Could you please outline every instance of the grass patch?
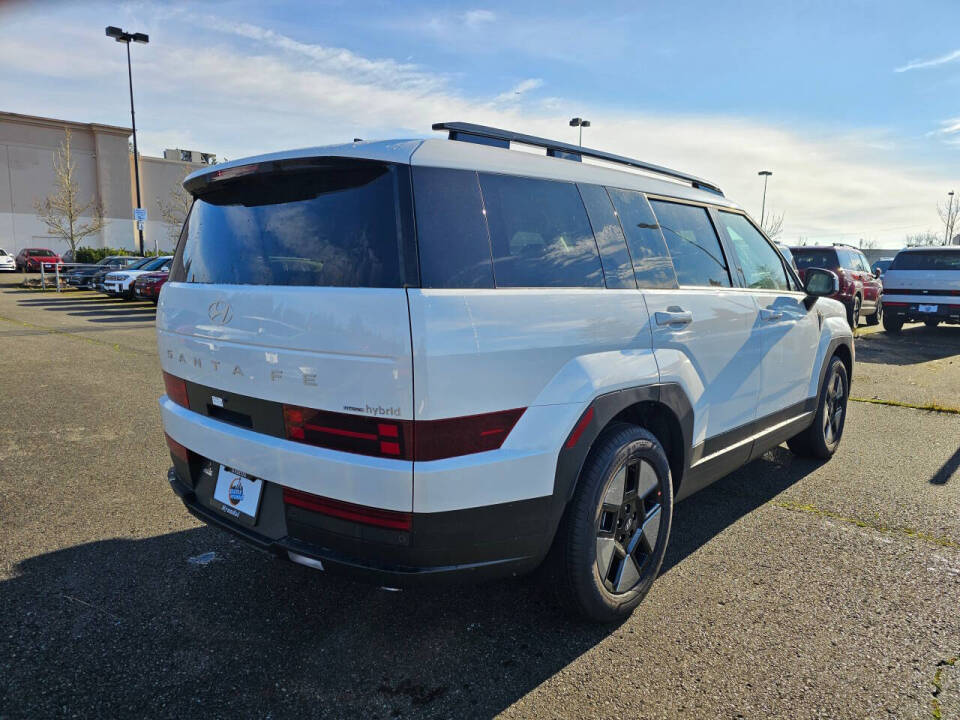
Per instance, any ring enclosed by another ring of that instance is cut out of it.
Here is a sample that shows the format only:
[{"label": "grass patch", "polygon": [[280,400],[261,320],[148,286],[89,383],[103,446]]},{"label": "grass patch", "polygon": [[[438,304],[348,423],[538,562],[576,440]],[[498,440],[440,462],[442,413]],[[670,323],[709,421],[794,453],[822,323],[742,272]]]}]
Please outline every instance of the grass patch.
[{"label": "grass patch", "polygon": [[820,508],[810,504],[805,504],[788,501],[773,501],[773,505],[795,512],[802,512],[830,519],[863,528],[872,530],[896,537],[915,539],[951,549],[960,549],[960,543],[947,537],[940,537],[910,528],[889,527],[881,524],[860,519]]},{"label": "grass patch", "polygon": [[960,408],[940,405],[936,403],[918,404],[904,402],[893,400],[885,400],[877,398],[863,398],[850,396],[849,400],[857,402],[906,408],[950,414],[956,414],[960,415]]}]

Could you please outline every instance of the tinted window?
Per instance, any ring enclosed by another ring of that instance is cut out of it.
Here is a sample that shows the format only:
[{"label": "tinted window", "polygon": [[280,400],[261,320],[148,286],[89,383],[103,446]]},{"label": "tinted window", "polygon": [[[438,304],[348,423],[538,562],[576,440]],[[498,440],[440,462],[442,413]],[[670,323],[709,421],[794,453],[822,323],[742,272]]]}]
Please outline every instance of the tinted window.
[{"label": "tinted window", "polygon": [[858,264],[859,270],[866,272],[871,272],[869,264],[865,256],[860,252],[856,252],[856,257]]},{"label": "tinted window", "polygon": [[574,184],[511,176],[480,173],[480,179],[493,253],[495,282],[498,287],[603,287],[603,275],[597,247],[579,192]]},{"label": "tinted window", "polygon": [[842,268],[851,270],[858,269],[858,264],[855,257],[855,254],[847,248],[837,248],[836,253],[839,260],[840,266]]},{"label": "tinted window", "polygon": [[677,277],[655,217],[644,194],[634,191],[608,188],[609,195],[613,203],[626,237],[633,264],[638,285],[642,288],[677,288]]},{"label": "tinted window", "polygon": [[618,219],[605,188],[595,185],[578,185],[599,249],[607,288],[636,288],[637,284],[624,236]]},{"label": "tinted window", "polygon": [[834,269],[840,267],[838,258],[836,253],[833,249],[819,250],[811,250],[800,247],[791,249],[796,264],[799,269],[803,269],[814,267],[829,269]]},{"label": "tinted window", "polygon": [[483,206],[476,172],[469,171],[415,167],[413,171],[414,191],[422,286],[430,288],[493,288],[494,284],[489,238],[483,212]]},{"label": "tinted window", "polygon": [[743,215],[719,211],[718,216],[730,239],[741,266],[746,287],[758,289],[789,290],[790,287],[780,254],[775,250]]},{"label": "tinted window", "polygon": [[942,251],[929,251],[901,252],[897,254],[889,268],[891,270],[945,270],[960,271],[960,251],[940,250]]},{"label": "tinted window", "polygon": [[399,287],[416,279],[410,277],[410,246],[409,169],[374,162],[331,161],[323,168],[258,174],[216,184],[195,201],[181,237],[171,279],[199,283],[312,286]]},{"label": "tinted window", "polygon": [[731,283],[725,259],[718,238],[705,208],[655,200],[650,201],[658,220],[677,274],[678,281],[681,286],[714,286],[729,287]]}]

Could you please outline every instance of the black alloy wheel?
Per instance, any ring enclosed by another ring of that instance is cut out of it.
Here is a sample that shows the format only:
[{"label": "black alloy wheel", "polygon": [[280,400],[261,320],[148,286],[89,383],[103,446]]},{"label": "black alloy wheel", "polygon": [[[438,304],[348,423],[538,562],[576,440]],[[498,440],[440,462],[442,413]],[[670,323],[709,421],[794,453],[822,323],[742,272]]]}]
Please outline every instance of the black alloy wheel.
[{"label": "black alloy wheel", "polygon": [[849,397],[849,377],[845,366],[840,358],[834,355],[830,360],[823,382],[813,422],[806,429],[787,441],[788,446],[795,454],[827,460],[836,452],[843,434]]}]

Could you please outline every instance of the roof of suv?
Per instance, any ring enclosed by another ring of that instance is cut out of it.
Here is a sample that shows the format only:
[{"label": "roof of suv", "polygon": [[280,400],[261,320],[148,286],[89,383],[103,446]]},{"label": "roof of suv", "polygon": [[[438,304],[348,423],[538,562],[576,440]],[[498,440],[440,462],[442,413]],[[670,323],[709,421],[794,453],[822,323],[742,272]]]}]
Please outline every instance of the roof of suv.
[{"label": "roof of suv", "polygon": [[587,159],[582,162],[518,149],[511,149],[458,140],[440,139],[401,139],[304,148],[249,157],[203,168],[189,175],[184,181],[185,188],[197,184],[196,180],[217,175],[231,169],[261,163],[321,157],[353,158],[432,167],[471,170],[573,182],[600,184],[739,209],[737,205],[719,194],[696,188],[690,185],[611,163]]}]

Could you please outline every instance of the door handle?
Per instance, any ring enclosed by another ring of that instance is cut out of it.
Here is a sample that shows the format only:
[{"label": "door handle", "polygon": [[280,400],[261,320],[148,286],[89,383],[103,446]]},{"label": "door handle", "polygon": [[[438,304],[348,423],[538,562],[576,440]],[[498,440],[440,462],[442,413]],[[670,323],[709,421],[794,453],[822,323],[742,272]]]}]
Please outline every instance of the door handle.
[{"label": "door handle", "polygon": [[655,319],[658,326],[689,325],[693,319],[692,312],[679,310],[677,311],[669,311],[665,312],[659,311],[655,313]]},{"label": "door handle", "polygon": [[772,309],[768,308],[762,308],[760,311],[761,318],[767,321],[774,321],[782,319],[783,315],[782,311]]}]

